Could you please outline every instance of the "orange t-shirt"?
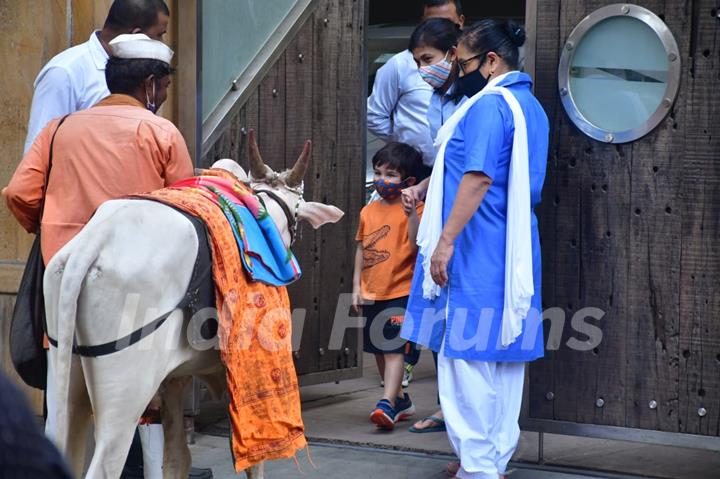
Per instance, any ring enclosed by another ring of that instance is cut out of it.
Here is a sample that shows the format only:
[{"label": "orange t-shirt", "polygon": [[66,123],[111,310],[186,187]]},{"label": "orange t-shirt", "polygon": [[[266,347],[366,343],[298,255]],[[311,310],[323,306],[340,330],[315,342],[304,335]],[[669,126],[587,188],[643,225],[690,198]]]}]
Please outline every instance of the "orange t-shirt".
[{"label": "orange t-shirt", "polygon": [[[361,294],[364,299],[375,300],[389,300],[409,295],[417,252],[408,239],[408,217],[403,210],[401,203],[391,204],[378,200],[367,205],[361,211],[356,240],[362,242],[363,254],[363,264],[361,274]],[[418,214],[422,215],[423,205],[417,207]]]}]

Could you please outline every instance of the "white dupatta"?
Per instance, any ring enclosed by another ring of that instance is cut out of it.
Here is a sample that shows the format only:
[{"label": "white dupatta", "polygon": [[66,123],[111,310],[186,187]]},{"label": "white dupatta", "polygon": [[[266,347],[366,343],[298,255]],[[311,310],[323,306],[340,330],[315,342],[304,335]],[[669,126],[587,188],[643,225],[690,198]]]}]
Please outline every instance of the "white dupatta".
[{"label": "white dupatta", "polygon": [[431,258],[438,244],[442,231],[444,164],[444,158],[447,145],[459,123],[473,105],[482,97],[489,94],[502,95],[512,111],[515,129],[508,183],[504,305],[502,320],[501,343],[503,348],[510,346],[522,332],[522,320],[527,317],[534,290],[532,260],[531,207],[529,173],[529,155],[526,120],[518,101],[508,89],[496,85],[511,72],[493,79],[486,87],[463,104],[439,130],[435,143],[436,148],[439,146],[428,188],[424,210],[417,237],[419,252],[423,258],[423,298],[434,301],[440,294],[441,288],[433,281],[430,271]]}]

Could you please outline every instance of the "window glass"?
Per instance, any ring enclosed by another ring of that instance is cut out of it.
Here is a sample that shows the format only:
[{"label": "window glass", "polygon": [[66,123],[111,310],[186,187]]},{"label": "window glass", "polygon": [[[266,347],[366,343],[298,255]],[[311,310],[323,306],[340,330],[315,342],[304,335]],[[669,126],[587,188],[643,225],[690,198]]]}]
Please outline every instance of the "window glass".
[{"label": "window glass", "polygon": [[203,0],[202,5],[202,111],[204,121],[231,89],[233,83],[245,70],[283,20],[290,12],[298,0],[275,0],[267,1],[245,0]]},{"label": "window glass", "polygon": [[666,51],[658,35],[645,23],[633,17],[617,16],[602,21],[590,29],[578,44],[571,62],[569,76],[569,88],[575,105],[586,120],[598,128],[613,132],[627,131],[642,126],[660,106],[667,88],[670,67]]}]

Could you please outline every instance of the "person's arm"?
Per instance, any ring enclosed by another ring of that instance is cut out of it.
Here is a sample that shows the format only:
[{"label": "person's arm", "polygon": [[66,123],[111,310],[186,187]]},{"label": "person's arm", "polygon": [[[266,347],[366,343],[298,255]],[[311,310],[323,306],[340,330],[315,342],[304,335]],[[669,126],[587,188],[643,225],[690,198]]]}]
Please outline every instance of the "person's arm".
[{"label": "person's arm", "polygon": [[39,225],[49,161],[49,145],[51,136],[54,132],[58,122],[54,121],[41,131],[17,168],[7,187],[1,191],[9,210],[25,230],[31,233],[35,233]]},{"label": "person's arm", "polygon": [[188,149],[184,139],[178,130],[174,130],[169,137],[167,148],[167,162],[165,166],[164,173],[165,186],[171,185],[179,181],[194,176],[194,169]]},{"label": "person's arm", "polygon": [[420,219],[419,213],[418,209],[419,209],[417,202],[415,202],[412,207],[408,213],[408,240],[412,246],[413,252],[416,252],[418,247],[417,244],[417,234],[419,229]]},{"label": "person's arm", "polygon": [[454,251],[454,243],[457,237],[478,209],[492,183],[491,179],[483,173],[469,172],[464,175],[460,183],[457,194],[457,198],[462,198],[462,201],[456,201],[452,208],[451,213],[443,229],[440,239],[431,259],[431,275],[436,284],[442,287],[446,286],[448,280],[447,267]]},{"label": "person's arm", "polygon": [[355,254],[354,263],[353,282],[352,303],[352,307],[355,312],[358,313],[362,304],[361,291],[361,273],[363,265],[363,253],[362,242],[358,241]]},{"label": "person's arm", "polygon": [[381,139],[386,141],[390,140],[393,133],[393,114],[400,96],[399,78],[397,62],[394,56],[389,62],[384,65],[377,71],[373,87],[372,93],[367,101],[367,127],[370,132]]},{"label": "person's arm", "polygon": [[63,67],[51,67],[41,72],[36,81],[31,108],[27,135],[24,150],[24,155],[28,152],[39,132],[52,120],[74,112],[76,108],[77,100],[70,75]]}]

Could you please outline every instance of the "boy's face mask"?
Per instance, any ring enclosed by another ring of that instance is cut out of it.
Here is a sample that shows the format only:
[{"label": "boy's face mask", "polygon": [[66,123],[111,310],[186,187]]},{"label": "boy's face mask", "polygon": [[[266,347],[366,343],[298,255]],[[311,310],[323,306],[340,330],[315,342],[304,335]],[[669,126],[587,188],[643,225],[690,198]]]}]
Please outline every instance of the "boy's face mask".
[{"label": "boy's face mask", "polygon": [[388,200],[394,200],[400,197],[402,189],[408,187],[408,180],[406,179],[396,183],[391,183],[381,177],[374,180],[374,185],[375,189],[381,198]]}]

